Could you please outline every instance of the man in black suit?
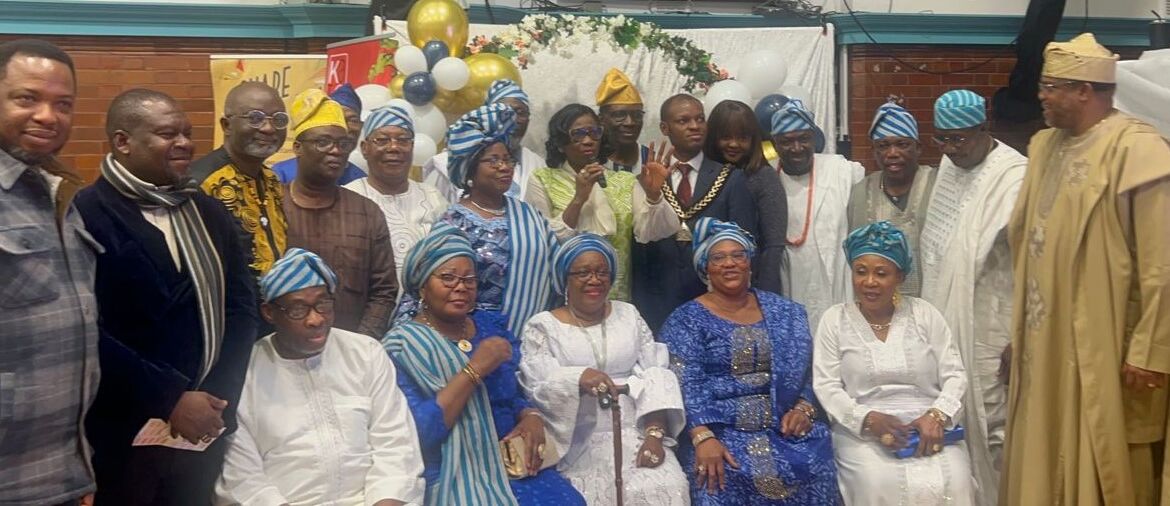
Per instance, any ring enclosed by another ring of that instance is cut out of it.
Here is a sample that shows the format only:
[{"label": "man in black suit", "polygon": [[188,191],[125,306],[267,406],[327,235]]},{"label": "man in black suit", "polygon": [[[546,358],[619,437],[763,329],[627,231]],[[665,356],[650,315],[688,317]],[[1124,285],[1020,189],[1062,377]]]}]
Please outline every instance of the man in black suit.
[{"label": "man in black suit", "polygon": [[[190,122],[171,96],[150,90],[134,89],[115,97],[108,112],[106,130],[112,152],[103,161],[99,180],[78,194],[76,204],[89,231],[106,251],[98,256],[95,290],[99,306],[99,349],[102,376],[96,399],[86,421],[87,435],[94,450],[98,505],[208,504],[222,464],[226,436],[235,429],[235,411],[256,331],[257,314],[253,280],[248,267],[248,252],[241,244],[233,218],[219,201],[203,194],[186,173],[193,154]],[[200,451],[157,446],[132,446],[133,439],[150,420],[185,441],[208,446]]]},{"label": "man in black suit", "polygon": [[634,302],[650,327],[655,333],[675,308],[705,292],[706,288],[697,277],[692,262],[692,240],[690,230],[699,218],[706,217],[735,222],[755,235],[757,222],[755,207],[747,188],[743,172],[704,158],[702,149],[707,130],[703,104],[692,95],[678,94],[666,100],[660,108],[660,130],[669,140],[673,148],[667,189],[662,196],[675,210],[684,226],[675,236],[646,243],[635,243],[633,254],[632,293]]}]

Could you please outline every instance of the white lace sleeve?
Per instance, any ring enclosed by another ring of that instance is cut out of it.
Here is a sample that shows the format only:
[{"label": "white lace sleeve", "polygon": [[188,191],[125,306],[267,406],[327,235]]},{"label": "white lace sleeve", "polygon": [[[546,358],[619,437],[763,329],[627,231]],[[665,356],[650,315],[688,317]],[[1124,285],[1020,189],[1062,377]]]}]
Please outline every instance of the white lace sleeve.
[{"label": "white lace sleeve", "polygon": [[646,415],[660,411],[666,414],[666,434],[672,437],[677,436],[685,427],[685,412],[680,388],[677,377],[669,368],[669,351],[665,344],[656,342],[648,326],[633,306],[627,306],[636,322],[634,326],[638,343],[639,356],[628,382],[630,386],[630,396],[634,400],[637,412],[638,427],[642,428],[645,424],[643,419]]},{"label": "white lace sleeve", "polygon": [[[546,421],[546,429],[563,453],[570,448],[575,430],[583,434],[590,434],[596,422],[595,410],[581,410],[581,397],[577,383],[585,367],[566,367],[561,365],[552,352],[555,318],[547,311],[533,316],[525,326],[522,335],[520,373],[520,381],[528,398],[542,413]],[[584,416],[579,420],[579,411]]]},{"label": "white lace sleeve", "polygon": [[859,403],[845,390],[839,345],[841,321],[844,317],[843,305],[839,304],[828,309],[821,318],[814,340],[813,373],[813,387],[817,398],[833,422],[843,426],[856,436],[861,437],[862,426],[865,416],[871,410]]}]

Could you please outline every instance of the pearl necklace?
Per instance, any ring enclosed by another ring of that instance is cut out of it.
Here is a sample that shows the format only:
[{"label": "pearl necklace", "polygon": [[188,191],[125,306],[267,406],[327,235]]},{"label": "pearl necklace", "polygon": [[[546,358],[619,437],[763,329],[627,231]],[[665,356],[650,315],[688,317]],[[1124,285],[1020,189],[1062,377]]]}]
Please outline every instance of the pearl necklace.
[{"label": "pearl necklace", "polygon": [[506,212],[506,205],[504,208],[496,209],[487,208],[479,204],[472,199],[468,197],[468,201],[476,208],[484,212],[497,217],[503,216]]}]

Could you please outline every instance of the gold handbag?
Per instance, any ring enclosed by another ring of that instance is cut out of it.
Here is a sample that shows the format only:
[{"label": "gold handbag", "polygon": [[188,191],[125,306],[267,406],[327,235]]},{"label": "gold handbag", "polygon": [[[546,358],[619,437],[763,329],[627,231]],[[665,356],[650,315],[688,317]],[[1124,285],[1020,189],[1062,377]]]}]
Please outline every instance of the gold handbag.
[{"label": "gold handbag", "polygon": [[[499,442],[501,456],[502,456],[506,472],[511,479],[520,479],[528,476],[527,467],[527,450],[526,443],[522,437],[514,437]],[[551,440],[545,439],[541,470],[554,466],[560,458],[555,443]]]}]

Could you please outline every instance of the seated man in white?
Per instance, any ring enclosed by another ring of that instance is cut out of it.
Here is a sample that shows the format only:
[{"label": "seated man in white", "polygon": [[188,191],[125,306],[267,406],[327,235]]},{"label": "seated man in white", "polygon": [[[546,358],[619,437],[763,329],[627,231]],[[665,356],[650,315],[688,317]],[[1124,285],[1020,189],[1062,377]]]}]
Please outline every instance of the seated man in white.
[{"label": "seated man in white", "polygon": [[232,437],[216,493],[220,505],[360,505],[391,506],[422,503],[425,491],[422,459],[412,416],[402,392],[397,388],[395,369],[379,343],[367,336],[333,328],[333,294],[338,282],[336,276],[318,255],[292,247],[260,281],[262,315],[277,331],[255,343],[238,409],[239,429]]}]

